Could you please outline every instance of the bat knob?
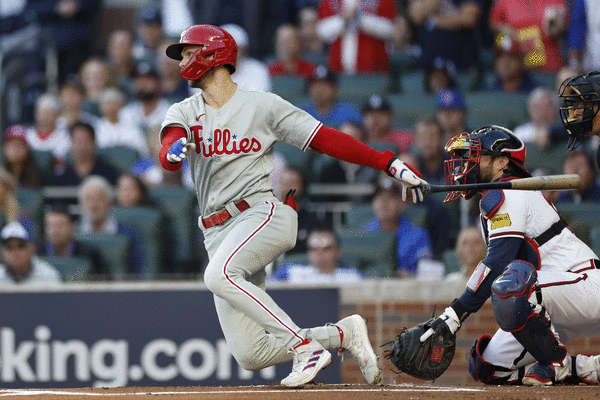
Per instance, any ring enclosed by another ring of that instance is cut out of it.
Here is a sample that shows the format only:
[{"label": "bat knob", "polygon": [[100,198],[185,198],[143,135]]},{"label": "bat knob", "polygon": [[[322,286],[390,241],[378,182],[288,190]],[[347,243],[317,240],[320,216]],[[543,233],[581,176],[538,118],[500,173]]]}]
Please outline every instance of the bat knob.
[{"label": "bat knob", "polygon": [[425,196],[426,195],[432,194],[432,189],[430,184],[427,184],[422,186],[422,192]]}]

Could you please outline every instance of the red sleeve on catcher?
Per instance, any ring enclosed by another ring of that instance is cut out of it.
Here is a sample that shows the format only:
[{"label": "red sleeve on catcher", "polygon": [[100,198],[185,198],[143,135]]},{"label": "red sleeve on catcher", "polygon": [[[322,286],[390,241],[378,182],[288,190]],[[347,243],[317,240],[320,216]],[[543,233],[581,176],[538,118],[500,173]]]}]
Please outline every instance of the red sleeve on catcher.
[{"label": "red sleeve on catcher", "polygon": [[165,130],[161,144],[162,146],[159,155],[159,160],[162,167],[167,170],[172,171],[176,171],[180,169],[182,165],[181,162],[173,164],[168,161],[166,157],[168,153],[170,146],[178,140],[183,137],[187,137],[185,129],[178,127],[170,127]]},{"label": "red sleeve on catcher", "polygon": [[372,148],[347,134],[332,128],[322,126],[317,132],[310,144],[311,148],[318,152],[324,153],[338,159],[356,164],[370,167],[376,169],[386,171],[390,160],[394,159],[394,153],[389,150],[381,152]]}]

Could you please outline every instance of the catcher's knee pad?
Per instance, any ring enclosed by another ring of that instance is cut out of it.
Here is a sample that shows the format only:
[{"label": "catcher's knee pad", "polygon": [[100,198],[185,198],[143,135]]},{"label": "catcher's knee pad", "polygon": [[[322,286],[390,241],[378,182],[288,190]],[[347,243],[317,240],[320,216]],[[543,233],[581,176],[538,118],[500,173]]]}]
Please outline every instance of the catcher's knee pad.
[{"label": "catcher's knee pad", "polygon": [[562,360],[566,355],[566,349],[559,344],[550,326],[550,322],[545,318],[534,313],[533,307],[528,301],[537,280],[537,273],[533,265],[525,261],[515,260],[509,264],[505,272],[496,279],[492,285],[492,306],[495,318],[502,330],[512,333],[517,340],[539,363],[546,365]]},{"label": "catcher's knee pad", "polygon": [[519,260],[515,260],[508,265],[506,269],[493,283],[491,288],[492,292],[492,306],[495,318],[501,328],[506,331],[511,332],[522,329],[533,312],[533,310],[528,300],[534,288],[537,278],[537,273],[534,267],[530,263]]},{"label": "catcher's knee pad", "polygon": [[486,384],[492,384],[496,385],[506,383],[510,376],[500,377],[495,376],[496,371],[508,372],[509,370],[505,368],[497,366],[483,360],[482,355],[484,351],[491,339],[491,337],[486,335],[475,341],[471,349],[470,354],[469,364],[468,366],[470,374],[475,381],[480,381]]}]

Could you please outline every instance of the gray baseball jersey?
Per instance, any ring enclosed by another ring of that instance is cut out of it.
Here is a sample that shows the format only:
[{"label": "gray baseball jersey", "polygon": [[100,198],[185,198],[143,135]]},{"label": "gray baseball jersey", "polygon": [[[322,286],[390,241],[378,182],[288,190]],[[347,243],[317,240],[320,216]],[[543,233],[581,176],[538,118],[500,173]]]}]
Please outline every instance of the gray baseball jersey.
[{"label": "gray baseball jersey", "polygon": [[181,126],[187,131],[188,141],[196,144],[196,150],[187,153],[202,215],[206,216],[222,209],[224,205],[234,201],[238,201],[254,193],[272,191],[272,186],[268,177],[273,168],[272,146],[277,140],[290,144],[305,150],[322,124],[307,113],[299,109],[275,94],[259,91],[247,85],[239,85],[233,97],[222,107],[218,110],[204,104],[201,92],[171,106],[162,125],[160,139],[166,127]]},{"label": "gray baseball jersey", "polygon": [[[168,126],[180,126],[186,130],[188,140],[196,144],[196,150],[187,153],[202,215],[207,217],[244,198],[251,207],[242,212],[233,207],[227,208],[232,217],[223,223],[209,228],[199,225],[204,233],[204,243],[210,260],[204,271],[204,284],[213,292],[218,317],[231,352],[243,368],[254,370],[289,361],[293,355],[287,351],[292,345],[300,343],[307,334],[306,330],[300,329],[263,289],[266,265],[295,245],[297,232],[297,213],[290,207],[281,203],[273,194],[269,174],[273,168],[272,144],[279,140],[305,150],[322,124],[308,114],[274,94],[258,91],[246,85],[239,85],[234,95],[223,107],[216,109],[205,105],[201,92],[171,107],[162,126],[160,139]],[[311,327],[311,335],[326,348],[338,348],[341,344],[338,329],[332,326]]]}]

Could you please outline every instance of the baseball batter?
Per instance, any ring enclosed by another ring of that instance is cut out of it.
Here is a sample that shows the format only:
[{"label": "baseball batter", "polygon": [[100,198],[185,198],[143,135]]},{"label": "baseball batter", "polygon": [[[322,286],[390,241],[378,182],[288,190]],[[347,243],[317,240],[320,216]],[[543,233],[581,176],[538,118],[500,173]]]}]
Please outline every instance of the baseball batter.
[{"label": "baseball batter", "polygon": [[[500,328],[493,337],[483,336],[473,345],[469,367],[472,378],[490,384],[499,384],[521,382],[527,385],[550,385],[556,382],[599,384],[600,356],[579,355],[570,357],[564,345],[600,325],[600,262],[596,254],[572,232],[551,203],[538,191],[491,190],[484,193],[480,203],[482,231],[488,247],[487,254],[472,275],[463,294],[451,304],[440,317],[454,334],[469,314],[477,312],[490,296],[494,314]],[[491,182],[532,176],[524,167],[526,149],[524,143],[506,128],[492,126],[456,136],[449,141],[445,149],[453,158],[446,162],[446,176],[449,183]],[[475,192],[450,192],[447,202],[462,197],[471,198]],[[425,341],[428,332],[420,338]]]},{"label": "baseball batter", "polygon": [[202,89],[198,93],[170,108],[161,129],[161,165],[168,170],[179,170],[183,158],[188,158],[197,192],[201,215],[198,225],[204,234],[209,260],[204,276],[205,285],[213,292],[217,313],[225,338],[234,357],[243,368],[253,371],[294,359],[292,371],[281,383],[293,387],[311,382],[320,370],[332,362],[328,348],[348,352],[356,359],[368,383],[375,384],[382,378],[377,358],[369,342],[365,320],[356,314],[334,324],[310,329],[299,328],[264,290],[265,267],[279,255],[293,247],[297,236],[297,214],[292,206],[282,203],[274,196],[268,176],[273,168],[272,146],[278,140],[305,150],[309,148],[348,161],[387,171],[402,182],[404,197],[411,188],[414,199],[422,198],[420,187],[426,182],[390,152],[379,152],[341,132],[324,126],[308,114],[274,94],[262,92],[248,86],[235,84],[231,79],[236,64],[237,46],[231,35],[222,29],[211,25],[195,25],[184,31],[179,42],[168,47],[166,52],[169,57],[180,60],[181,75],[192,87]]}]

